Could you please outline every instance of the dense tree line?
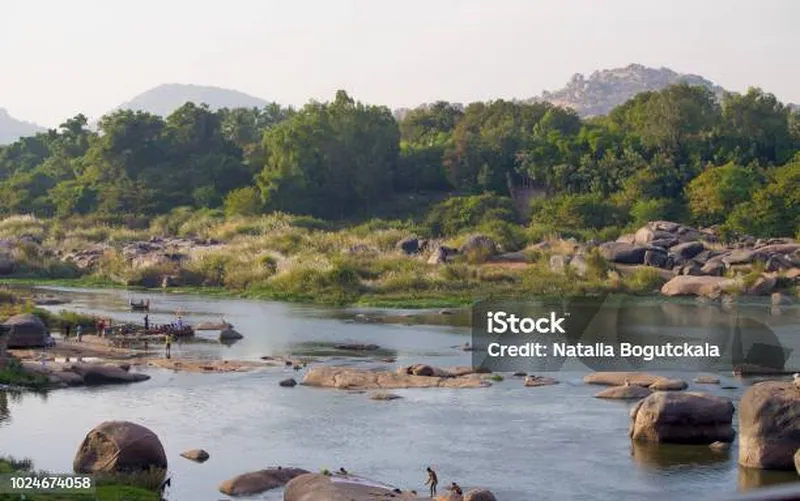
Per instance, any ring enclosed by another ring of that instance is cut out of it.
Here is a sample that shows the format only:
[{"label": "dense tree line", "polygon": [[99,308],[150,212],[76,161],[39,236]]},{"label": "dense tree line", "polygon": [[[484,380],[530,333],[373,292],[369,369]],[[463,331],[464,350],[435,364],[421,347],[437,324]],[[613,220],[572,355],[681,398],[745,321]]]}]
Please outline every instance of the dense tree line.
[{"label": "dense tree line", "polygon": [[[681,219],[704,225],[724,224],[731,229],[759,234],[794,235],[800,231],[800,116],[759,88],[717,99],[707,88],[678,85],[660,91],[641,93],[606,116],[582,120],[574,112],[545,103],[522,103],[499,100],[462,106],[442,101],[415,109],[397,121],[386,107],[361,104],[340,90],[331,103],[312,102],[297,110],[273,104],[263,109],[210,110],[207,106],[187,103],[166,118],[144,112],[118,111],[101,118],[95,132],[82,114],[68,120],[58,128],[0,148],[0,212],[31,213],[47,216],[82,214],[162,214],[178,207],[221,208],[228,213],[248,215],[277,210],[334,219],[368,216],[396,194],[430,192],[466,195],[494,194],[507,197],[514,186],[533,186],[550,195],[534,202],[533,221],[557,228],[621,226],[653,218]],[[441,231],[456,225],[440,220]]]}]

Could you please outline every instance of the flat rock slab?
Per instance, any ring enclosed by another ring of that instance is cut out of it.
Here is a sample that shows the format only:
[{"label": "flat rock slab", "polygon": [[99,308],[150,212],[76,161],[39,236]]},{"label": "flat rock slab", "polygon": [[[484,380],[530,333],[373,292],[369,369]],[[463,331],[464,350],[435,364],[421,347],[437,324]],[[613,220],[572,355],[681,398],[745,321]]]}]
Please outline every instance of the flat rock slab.
[{"label": "flat rock slab", "polygon": [[693,296],[714,297],[729,289],[738,289],[740,284],[736,280],[724,277],[708,276],[699,276],[681,275],[673,278],[668,282],[662,286],[661,293],[666,296]]},{"label": "flat rock slab", "polygon": [[320,366],[309,369],[302,383],[309,386],[350,390],[368,390],[414,388],[483,388],[491,386],[478,375],[472,375],[453,377],[420,376],[397,372],[379,371],[351,368]]},{"label": "flat rock slab", "polygon": [[377,501],[381,500],[404,501],[419,501],[430,498],[419,497],[408,492],[403,492],[389,485],[354,476],[330,476],[310,473],[293,478],[286,486],[283,497],[284,501]]},{"label": "flat rock slab", "polygon": [[601,391],[595,395],[595,398],[608,399],[631,400],[639,400],[647,397],[653,392],[649,389],[641,386],[630,385],[628,386],[621,386],[611,387]]},{"label": "flat rock slab", "polygon": [[548,377],[542,376],[526,376],[524,382],[524,386],[529,387],[535,387],[548,386],[555,385],[559,383],[556,379]]},{"label": "flat rock slab", "polygon": [[234,497],[243,496],[252,496],[273,489],[284,486],[296,477],[309,473],[308,471],[297,468],[290,468],[276,467],[263,470],[241,474],[220,484],[218,488],[221,493]]},{"label": "flat rock slab", "polygon": [[720,380],[718,377],[712,376],[698,376],[698,377],[694,379],[694,383],[699,384],[707,384],[716,385],[720,384]]},{"label": "flat rock slab", "polygon": [[595,372],[586,375],[583,379],[585,383],[592,384],[614,386],[625,386],[627,382],[630,385],[637,386],[648,387],[659,381],[667,379],[663,377],[646,373],[634,372]]},{"label": "flat rock slab", "polygon": [[180,359],[173,358],[171,359],[152,359],[145,362],[147,366],[183,372],[204,373],[246,372],[266,367],[270,364],[258,362],[227,360],[202,360]]}]

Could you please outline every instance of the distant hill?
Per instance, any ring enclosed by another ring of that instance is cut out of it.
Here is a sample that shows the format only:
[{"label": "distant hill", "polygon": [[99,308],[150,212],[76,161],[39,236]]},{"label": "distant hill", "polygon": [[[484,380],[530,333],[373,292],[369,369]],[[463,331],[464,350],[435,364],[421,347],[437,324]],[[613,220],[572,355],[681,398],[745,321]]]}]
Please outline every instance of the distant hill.
[{"label": "distant hill", "polygon": [[705,86],[720,97],[726,90],[699,75],[678,73],[668,68],[651,68],[638,64],[632,64],[627,67],[595,71],[588,78],[581,74],[575,74],[564,88],[550,92],[546,91],[539,96],[527,101],[547,101],[559,106],[574,108],[582,116],[605,115],[615,107],[625,102],[637,94],[646,91],[658,91],[670,85],[684,82],[693,85]]},{"label": "distant hill", "polygon": [[14,142],[21,137],[34,135],[40,132],[45,132],[47,129],[36,124],[15,119],[9,115],[8,111],[4,108],[0,108],[0,145],[9,144]]},{"label": "distant hill", "polygon": [[120,105],[116,109],[128,109],[136,111],[145,111],[162,116],[167,116],[187,102],[198,104],[204,103],[213,109],[226,108],[241,108],[262,107],[268,104],[267,101],[238,91],[210,86],[178,84],[163,84],[149,90]]}]

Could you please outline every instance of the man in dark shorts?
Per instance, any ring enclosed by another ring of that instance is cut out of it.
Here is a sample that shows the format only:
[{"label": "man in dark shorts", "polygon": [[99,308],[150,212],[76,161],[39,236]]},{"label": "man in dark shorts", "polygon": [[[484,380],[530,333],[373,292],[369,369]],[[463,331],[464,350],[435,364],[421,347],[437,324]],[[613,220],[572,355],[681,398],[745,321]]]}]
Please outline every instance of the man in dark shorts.
[{"label": "man in dark shorts", "polygon": [[433,498],[436,496],[436,490],[438,483],[438,478],[436,474],[431,467],[427,467],[428,478],[424,484],[430,486],[430,497]]}]

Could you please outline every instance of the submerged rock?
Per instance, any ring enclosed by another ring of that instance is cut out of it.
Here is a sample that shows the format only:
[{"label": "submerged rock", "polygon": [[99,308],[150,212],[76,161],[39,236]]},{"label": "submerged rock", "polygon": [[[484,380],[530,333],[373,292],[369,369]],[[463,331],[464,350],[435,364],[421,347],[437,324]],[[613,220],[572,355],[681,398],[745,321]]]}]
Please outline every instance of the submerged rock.
[{"label": "submerged rock", "polygon": [[547,386],[554,385],[560,383],[555,379],[550,377],[530,375],[525,377],[524,386],[529,387],[534,387]]},{"label": "submerged rock", "polygon": [[624,386],[627,384],[637,386],[648,387],[665,378],[647,373],[631,372],[596,372],[585,375],[584,382],[590,384],[617,386]]},{"label": "submerged rock", "polygon": [[595,395],[595,398],[608,399],[631,400],[637,400],[648,397],[653,392],[649,389],[641,386],[631,385],[626,386],[619,386],[611,387],[601,391]]},{"label": "submerged rock", "polygon": [[709,444],[717,441],[731,442],[735,435],[732,425],[734,407],[730,400],[702,393],[688,392],[657,392],[638,402],[631,412],[632,421],[629,436],[634,440],[652,442],[698,444]]},{"label": "submerged rock", "polygon": [[745,467],[767,469],[787,470],[795,468],[794,457],[796,452],[800,447],[800,389],[791,382],[770,381],[755,384],[743,394],[739,407],[739,464]]},{"label": "submerged rock", "polygon": [[219,485],[218,490],[224,494],[234,497],[243,496],[252,496],[273,489],[284,486],[295,478],[309,473],[308,471],[298,468],[290,468],[277,467],[253,472],[245,473],[223,482]]},{"label": "submerged rock", "polygon": [[408,374],[404,372],[392,372],[380,370],[369,370],[346,367],[317,366],[310,369],[303,380],[303,385],[350,390],[392,389],[411,388],[434,388],[438,387],[453,388],[481,388],[491,386],[475,374],[465,376],[451,377],[424,376]]},{"label": "submerged rock", "polygon": [[279,382],[279,386],[284,387],[293,387],[297,385],[298,384],[296,380],[292,378],[288,378],[283,380]]},{"label": "submerged rock", "polygon": [[181,453],[180,456],[195,462],[202,463],[208,460],[210,456],[208,452],[202,449],[191,449]]},{"label": "submerged rock", "polygon": [[685,389],[689,386],[685,381],[676,379],[662,379],[649,386],[649,389],[656,391],[680,391]]},{"label": "submerged rock", "polygon": [[402,396],[387,392],[382,392],[373,392],[370,396],[370,400],[383,401],[389,401],[393,400],[402,399]]},{"label": "submerged rock", "polygon": [[720,384],[720,380],[718,377],[712,376],[698,376],[698,377],[694,379],[694,383],[699,384]]},{"label": "submerged rock", "polygon": [[237,331],[232,328],[226,328],[219,333],[219,339],[225,341],[231,341],[243,339],[244,336]]}]

